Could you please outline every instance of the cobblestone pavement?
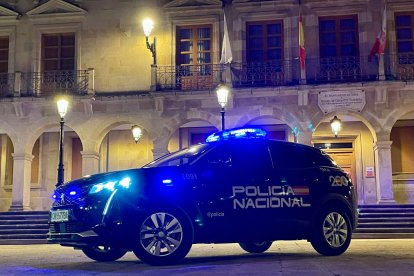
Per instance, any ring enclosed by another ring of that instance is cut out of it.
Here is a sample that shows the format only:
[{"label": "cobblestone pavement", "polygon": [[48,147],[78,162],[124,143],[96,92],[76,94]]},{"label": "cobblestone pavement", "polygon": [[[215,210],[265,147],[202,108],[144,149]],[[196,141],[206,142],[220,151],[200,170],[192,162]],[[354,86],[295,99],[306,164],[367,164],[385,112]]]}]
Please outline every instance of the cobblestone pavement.
[{"label": "cobblestone pavement", "polygon": [[94,275],[98,274],[115,275],[127,275],[131,274],[150,275],[307,275],[414,275],[414,239],[399,240],[353,240],[347,252],[340,256],[332,257],[321,256],[314,251],[310,244],[305,241],[283,241],[275,242],[265,254],[253,254],[245,253],[237,244],[205,245],[194,245],[188,256],[180,265],[160,267],[152,267],[141,262],[130,252],[118,261],[109,263],[97,263],[84,256],[82,252],[57,245],[0,245],[0,275]]}]

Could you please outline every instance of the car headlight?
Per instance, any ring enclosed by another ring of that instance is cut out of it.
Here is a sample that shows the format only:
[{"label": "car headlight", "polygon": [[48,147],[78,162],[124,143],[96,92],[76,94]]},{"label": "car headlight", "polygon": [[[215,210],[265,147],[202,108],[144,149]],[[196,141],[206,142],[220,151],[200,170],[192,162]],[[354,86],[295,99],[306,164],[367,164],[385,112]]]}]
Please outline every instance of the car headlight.
[{"label": "car headlight", "polygon": [[93,185],[89,191],[89,194],[93,194],[98,193],[105,190],[113,192],[112,191],[119,187],[127,189],[129,188],[131,183],[131,179],[128,177],[126,177],[118,181],[110,181]]}]

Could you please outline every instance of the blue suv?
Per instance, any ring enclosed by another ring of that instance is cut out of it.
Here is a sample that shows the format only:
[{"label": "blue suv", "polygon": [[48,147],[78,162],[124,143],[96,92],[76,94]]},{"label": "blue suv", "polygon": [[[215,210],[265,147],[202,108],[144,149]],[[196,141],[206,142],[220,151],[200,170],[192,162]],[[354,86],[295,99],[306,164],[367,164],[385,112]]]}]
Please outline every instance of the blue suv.
[{"label": "blue suv", "polygon": [[257,128],[241,128],[215,133],[209,136],[205,142],[162,157],[141,168],[92,175],[68,182],[56,189],[53,196],[55,200],[50,211],[48,241],[80,249],[91,259],[102,262],[117,260],[129,251],[133,251],[138,258],[152,265],[160,265],[176,263],[185,257],[194,243],[238,243],[246,252],[259,253],[268,250],[273,241],[307,239],[321,255],[340,255],[349,247],[352,234],[357,225],[356,201],[354,187],[349,177],[329,156],[319,149],[299,144],[267,139],[265,130]]}]

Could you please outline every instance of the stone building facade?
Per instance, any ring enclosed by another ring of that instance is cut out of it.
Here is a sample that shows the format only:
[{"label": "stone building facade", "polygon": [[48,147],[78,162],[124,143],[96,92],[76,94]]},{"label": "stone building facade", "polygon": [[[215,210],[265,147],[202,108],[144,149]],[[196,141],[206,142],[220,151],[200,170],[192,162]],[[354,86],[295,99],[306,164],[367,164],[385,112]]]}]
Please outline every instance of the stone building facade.
[{"label": "stone building facade", "polygon": [[[414,85],[414,1],[410,0],[334,0],[286,0],[270,1],[226,0],[123,1],[105,0],[44,1],[10,0],[0,2],[0,211],[15,210],[48,210],[56,181],[59,150],[59,118],[54,97],[63,93],[71,99],[70,109],[65,118],[64,159],[65,181],[88,174],[141,166],[164,154],[203,140],[207,134],[220,129],[221,117],[214,89],[223,82],[232,88],[225,114],[226,127],[260,126],[266,129],[272,138],[294,141],[323,148],[349,173],[356,185],[359,204],[414,203]],[[149,44],[156,36],[156,61],[147,49],[141,22],[146,17],[152,17],[156,25],[149,39]],[[385,6],[386,46],[384,54],[368,57],[381,26]],[[225,13],[233,60],[228,64],[219,64],[223,43]],[[302,17],[306,54],[305,67],[301,67],[298,57],[299,13]],[[331,131],[329,123],[335,115],[342,120],[342,129],[336,138]],[[143,137],[135,144],[130,131],[132,125],[141,126]]]}]

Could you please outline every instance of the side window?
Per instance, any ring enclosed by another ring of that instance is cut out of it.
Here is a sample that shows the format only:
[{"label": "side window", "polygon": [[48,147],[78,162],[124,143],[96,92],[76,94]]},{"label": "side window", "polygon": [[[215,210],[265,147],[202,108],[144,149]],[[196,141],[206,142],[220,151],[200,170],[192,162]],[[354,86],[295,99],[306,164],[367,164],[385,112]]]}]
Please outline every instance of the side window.
[{"label": "side window", "polygon": [[237,174],[242,178],[248,176],[254,177],[265,174],[272,168],[270,157],[265,140],[243,140],[237,141],[227,141],[205,155],[200,161],[202,166],[215,165],[231,168],[233,172]]},{"label": "side window", "polygon": [[312,150],[302,146],[293,144],[287,144],[269,143],[269,147],[273,163],[276,169],[301,169],[310,168],[316,166],[320,157],[317,157],[318,153]]},{"label": "side window", "polygon": [[244,173],[253,175],[257,175],[264,174],[271,169],[272,165],[270,159],[270,157],[265,140],[257,140],[253,139],[251,140],[239,141],[235,141],[231,145],[231,150],[233,158],[232,163],[237,169],[240,173]]}]

